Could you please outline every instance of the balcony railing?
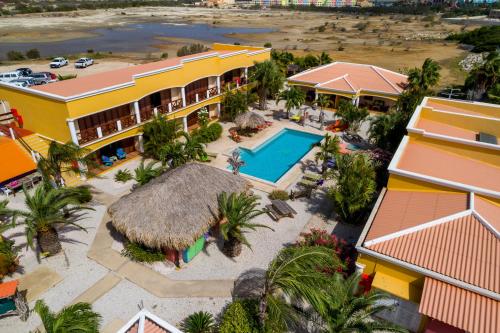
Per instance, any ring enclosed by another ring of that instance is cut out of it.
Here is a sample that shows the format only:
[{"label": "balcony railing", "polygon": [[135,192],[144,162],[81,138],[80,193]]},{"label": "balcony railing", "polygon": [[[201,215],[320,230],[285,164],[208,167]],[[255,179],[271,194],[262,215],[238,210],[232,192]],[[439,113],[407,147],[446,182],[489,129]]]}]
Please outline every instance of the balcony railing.
[{"label": "balcony railing", "polygon": [[79,144],[84,144],[115,133],[127,128],[134,126],[137,122],[135,115],[131,114],[126,116],[103,123],[97,126],[90,127],[85,129],[80,129],[80,137],[78,138]]},{"label": "balcony railing", "polygon": [[141,120],[141,122],[143,122],[153,118],[154,114],[154,111],[151,109],[141,109],[139,112]]},{"label": "balcony railing", "polygon": [[218,94],[218,90],[217,87],[212,87],[207,90],[207,97],[209,98],[217,95]]}]

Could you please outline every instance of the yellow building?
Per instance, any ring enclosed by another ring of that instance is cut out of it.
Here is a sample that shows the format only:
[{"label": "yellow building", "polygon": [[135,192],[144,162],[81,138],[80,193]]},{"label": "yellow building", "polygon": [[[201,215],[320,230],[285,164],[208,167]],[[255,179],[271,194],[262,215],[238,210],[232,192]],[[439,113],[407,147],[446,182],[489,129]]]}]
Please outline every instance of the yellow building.
[{"label": "yellow building", "polygon": [[207,52],[149,63],[28,88],[17,87],[0,83],[0,98],[20,115],[24,121],[24,127],[34,132],[39,138],[64,142],[71,141],[96,153],[98,158],[101,154],[113,155],[117,148],[121,148],[128,152],[141,150],[141,127],[158,113],[164,115],[169,119],[179,119],[186,131],[197,124],[198,111],[203,108],[207,109],[211,118],[219,117],[221,94],[227,89],[244,88],[248,81],[248,69],[258,62],[270,59],[270,49],[254,47],[219,44],[214,44],[213,49]]},{"label": "yellow building", "polygon": [[371,111],[386,112],[394,105],[398,97],[402,92],[407,82],[407,76],[399,73],[371,65],[363,64],[340,62],[334,62],[329,64],[311,69],[292,76],[287,80],[289,85],[298,87],[306,91],[307,101],[314,101],[319,93],[330,97],[329,109],[336,109],[342,99],[347,100],[360,107],[366,107]]},{"label": "yellow building", "polygon": [[490,104],[434,98],[426,98],[417,108],[407,127],[408,135],[404,137],[388,168],[390,175],[387,187],[380,195],[357,245],[359,255],[357,265],[373,279],[372,287],[385,291],[391,295],[396,308],[395,312],[385,313],[381,316],[414,331],[437,332],[462,332],[483,333],[500,331],[500,150],[498,143],[500,135],[500,106]]}]

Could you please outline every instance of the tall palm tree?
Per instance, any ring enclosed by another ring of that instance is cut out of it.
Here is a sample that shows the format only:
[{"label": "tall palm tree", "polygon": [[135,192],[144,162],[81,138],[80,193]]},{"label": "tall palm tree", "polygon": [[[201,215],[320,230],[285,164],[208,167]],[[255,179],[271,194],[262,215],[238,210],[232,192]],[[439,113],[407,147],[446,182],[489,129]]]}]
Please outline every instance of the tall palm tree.
[{"label": "tall palm tree", "polygon": [[278,66],[275,62],[271,60],[267,60],[259,63],[255,63],[254,68],[250,76],[250,80],[255,83],[259,98],[259,108],[263,110],[267,109],[267,98],[269,95],[273,95],[277,94],[282,87],[285,79],[284,74],[280,70]]},{"label": "tall palm tree", "polygon": [[277,331],[291,331],[291,327],[299,320],[300,315],[295,309],[291,302],[297,304],[301,301],[310,304],[320,305],[325,289],[331,284],[331,275],[324,272],[334,271],[341,265],[333,250],[319,246],[295,246],[282,249],[275,259],[270,263],[265,275],[264,288],[259,300],[259,317],[262,327],[275,327]]},{"label": "tall palm tree", "polygon": [[224,239],[224,253],[230,257],[237,257],[241,252],[243,244],[252,248],[245,235],[248,230],[255,230],[260,227],[272,229],[268,226],[251,222],[253,218],[265,212],[257,208],[258,204],[258,197],[244,193],[232,193],[228,196],[226,192],[222,192],[218,197],[218,203],[220,215],[223,220],[221,224],[221,233]]},{"label": "tall palm tree", "polygon": [[300,108],[304,104],[306,95],[304,91],[294,86],[293,86],[288,89],[281,92],[278,96],[276,100],[277,105],[281,100],[285,100],[285,108],[287,112],[287,118],[291,117],[290,116],[290,111],[294,108]]},{"label": "tall palm tree", "polygon": [[61,250],[61,246],[56,227],[59,225],[70,225],[85,231],[87,230],[77,223],[85,217],[84,210],[94,210],[86,205],[82,205],[80,195],[77,191],[69,190],[65,188],[53,188],[45,186],[39,186],[32,195],[24,189],[26,210],[11,210],[15,223],[20,218],[25,227],[25,231],[27,239],[27,244],[34,249],[34,239],[36,238],[42,252],[52,256]]},{"label": "tall palm tree", "polygon": [[181,124],[176,120],[167,121],[164,116],[158,116],[150,122],[144,125],[143,129],[144,149],[145,155],[160,160],[160,151],[163,146],[172,142],[181,135]]},{"label": "tall palm tree", "polygon": [[329,96],[325,94],[319,94],[316,100],[316,104],[320,107],[320,130],[323,130],[324,124],[324,108],[326,108],[331,105],[331,100]]},{"label": "tall palm tree", "polygon": [[373,315],[385,310],[391,310],[392,306],[383,305],[382,301],[388,297],[380,292],[360,293],[359,289],[360,275],[356,273],[345,279],[341,274],[336,273],[328,291],[324,293],[323,302],[311,303],[323,321],[321,328],[326,327],[323,333],[354,333],[391,332],[397,332],[406,333],[407,330],[388,322],[372,318]]},{"label": "tall palm tree", "polygon": [[342,155],[338,155],[336,160],[337,164],[337,169],[333,171],[333,177],[337,183],[331,188],[329,193],[332,199],[336,209],[336,213],[346,222],[355,223],[357,222],[373,199],[373,196],[376,190],[375,169],[373,164],[369,157],[363,154],[346,154]]},{"label": "tall palm tree", "polygon": [[57,313],[52,312],[43,300],[37,300],[35,304],[34,310],[39,316],[42,321],[44,329],[46,333],[65,333],[69,332],[76,333],[98,333],[101,320],[101,315],[93,311],[90,304],[82,302],[74,304],[64,308]]},{"label": "tall palm tree", "polygon": [[323,65],[331,63],[333,61],[329,54],[324,51],[319,55],[317,56],[319,63],[319,65]]},{"label": "tall palm tree", "polygon": [[482,64],[471,71],[466,79],[465,84],[465,88],[472,91],[472,99],[480,99],[484,97],[485,93],[493,87],[500,82],[500,53],[496,52],[491,52]]},{"label": "tall palm tree", "polygon": [[408,73],[408,90],[416,90],[424,92],[428,92],[430,88],[434,86],[439,82],[440,76],[439,72],[441,68],[439,64],[430,58],[426,58],[421,68],[415,68],[411,69]]},{"label": "tall palm tree", "polygon": [[158,166],[158,162],[154,161],[150,161],[145,165],[143,160],[138,167],[134,170],[135,174],[134,178],[140,186],[146,184],[163,173],[164,170],[162,166]]},{"label": "tall palm tree", "polygon": [[[88,168],[97,165],[90,154],[90,150],[86,148],[82,148],[71,142],[63,144],[55,141],[51,141],[46,157],[39,155],[37,167],[46,182],[53,182],[57,188],[65,185],[64,184],[63,173],[77,174],[90,175]],[[84,167],[80,169],[79,165]]]},{"label": "tall palm tree", "polygon": [[327,164],[328,160],[340,153],[340,141],[339,137],[335,135],[331,136],[330,134],[326,134],[324,139],[322,143],[320,144],[319,148],[320,150],[315,154],[315,158],[316,164],[320,159],[322,162],[322,174],[325,175],[327,168]]},{"label": "tall palm tree", "polygon": [[182,135],[185,140],[183,143],[183,152],[187,160],[203,160],[207,158],[207,153],[205,152],[205,148],[203,144],[199,142],[197,138],[187,133],[183,132]]},{"label": "tall palm tree", "polygon": [[360,108],[353,104],[349,101],[345,100],[341,100],[338,108],[336,112],[336,116],[338,116],[342,121],[348,125],[348,131],[352,133],[357,133],[363,121],[369,116],[369,111],[365,108]]}]

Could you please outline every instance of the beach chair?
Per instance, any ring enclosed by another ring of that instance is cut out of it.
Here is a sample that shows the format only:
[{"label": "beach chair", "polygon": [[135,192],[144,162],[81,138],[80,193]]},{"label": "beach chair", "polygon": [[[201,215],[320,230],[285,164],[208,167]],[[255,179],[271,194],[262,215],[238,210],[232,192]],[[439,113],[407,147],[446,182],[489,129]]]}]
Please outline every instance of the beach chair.
[{"label": "beach chair", "polygon": [[113,161],[107,156],[103,155],[101,157],[102,163],[106,166],[111,166],[113,165]]},{"label": "beach chair", "polygon": [[275,221],[279,221],[280,219],[284,217],[288,217],[293,218],[295,213],[296,215],[297,213],[289,204],[282,200],[271,200],[271,204],[265,206],[266,210],[266,211],[271,218]]},{"label": "beach chair", "polygon": [[116,151],[116,155],[119,160],[124,159],[125,159],[127,155],[123,148],[118,148]]},{"label": "beach chair", "polygon": [[309,173],[305,173],[303,176],[303,179],[314,181],[320,181],[318,180],[322,179],[322,175],[318,174]]},{"label": "beach chair", "polygon": [[13,191],[6,187],[1,187],[0,190],[2,193],[8,197],[11,194],[13,194]]},{"label": "beach chair", "polygon": [[298,114],[296,115],[294,115],[289,118],[289,119],[293,121],[298,122],[300,121],[302,117]]}]

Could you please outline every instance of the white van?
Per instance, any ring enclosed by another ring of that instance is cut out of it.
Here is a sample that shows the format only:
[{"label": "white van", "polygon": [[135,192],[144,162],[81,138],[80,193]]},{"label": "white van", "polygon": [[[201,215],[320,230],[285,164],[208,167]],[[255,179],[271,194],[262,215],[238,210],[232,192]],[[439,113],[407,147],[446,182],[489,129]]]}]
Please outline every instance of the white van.
[{"label": "white van", "polygon": [[6,72],[4,73],[0,73],[0,81],[3,82],[8,82],[19,79],[20,77],[20,73],[18,72]]}]

